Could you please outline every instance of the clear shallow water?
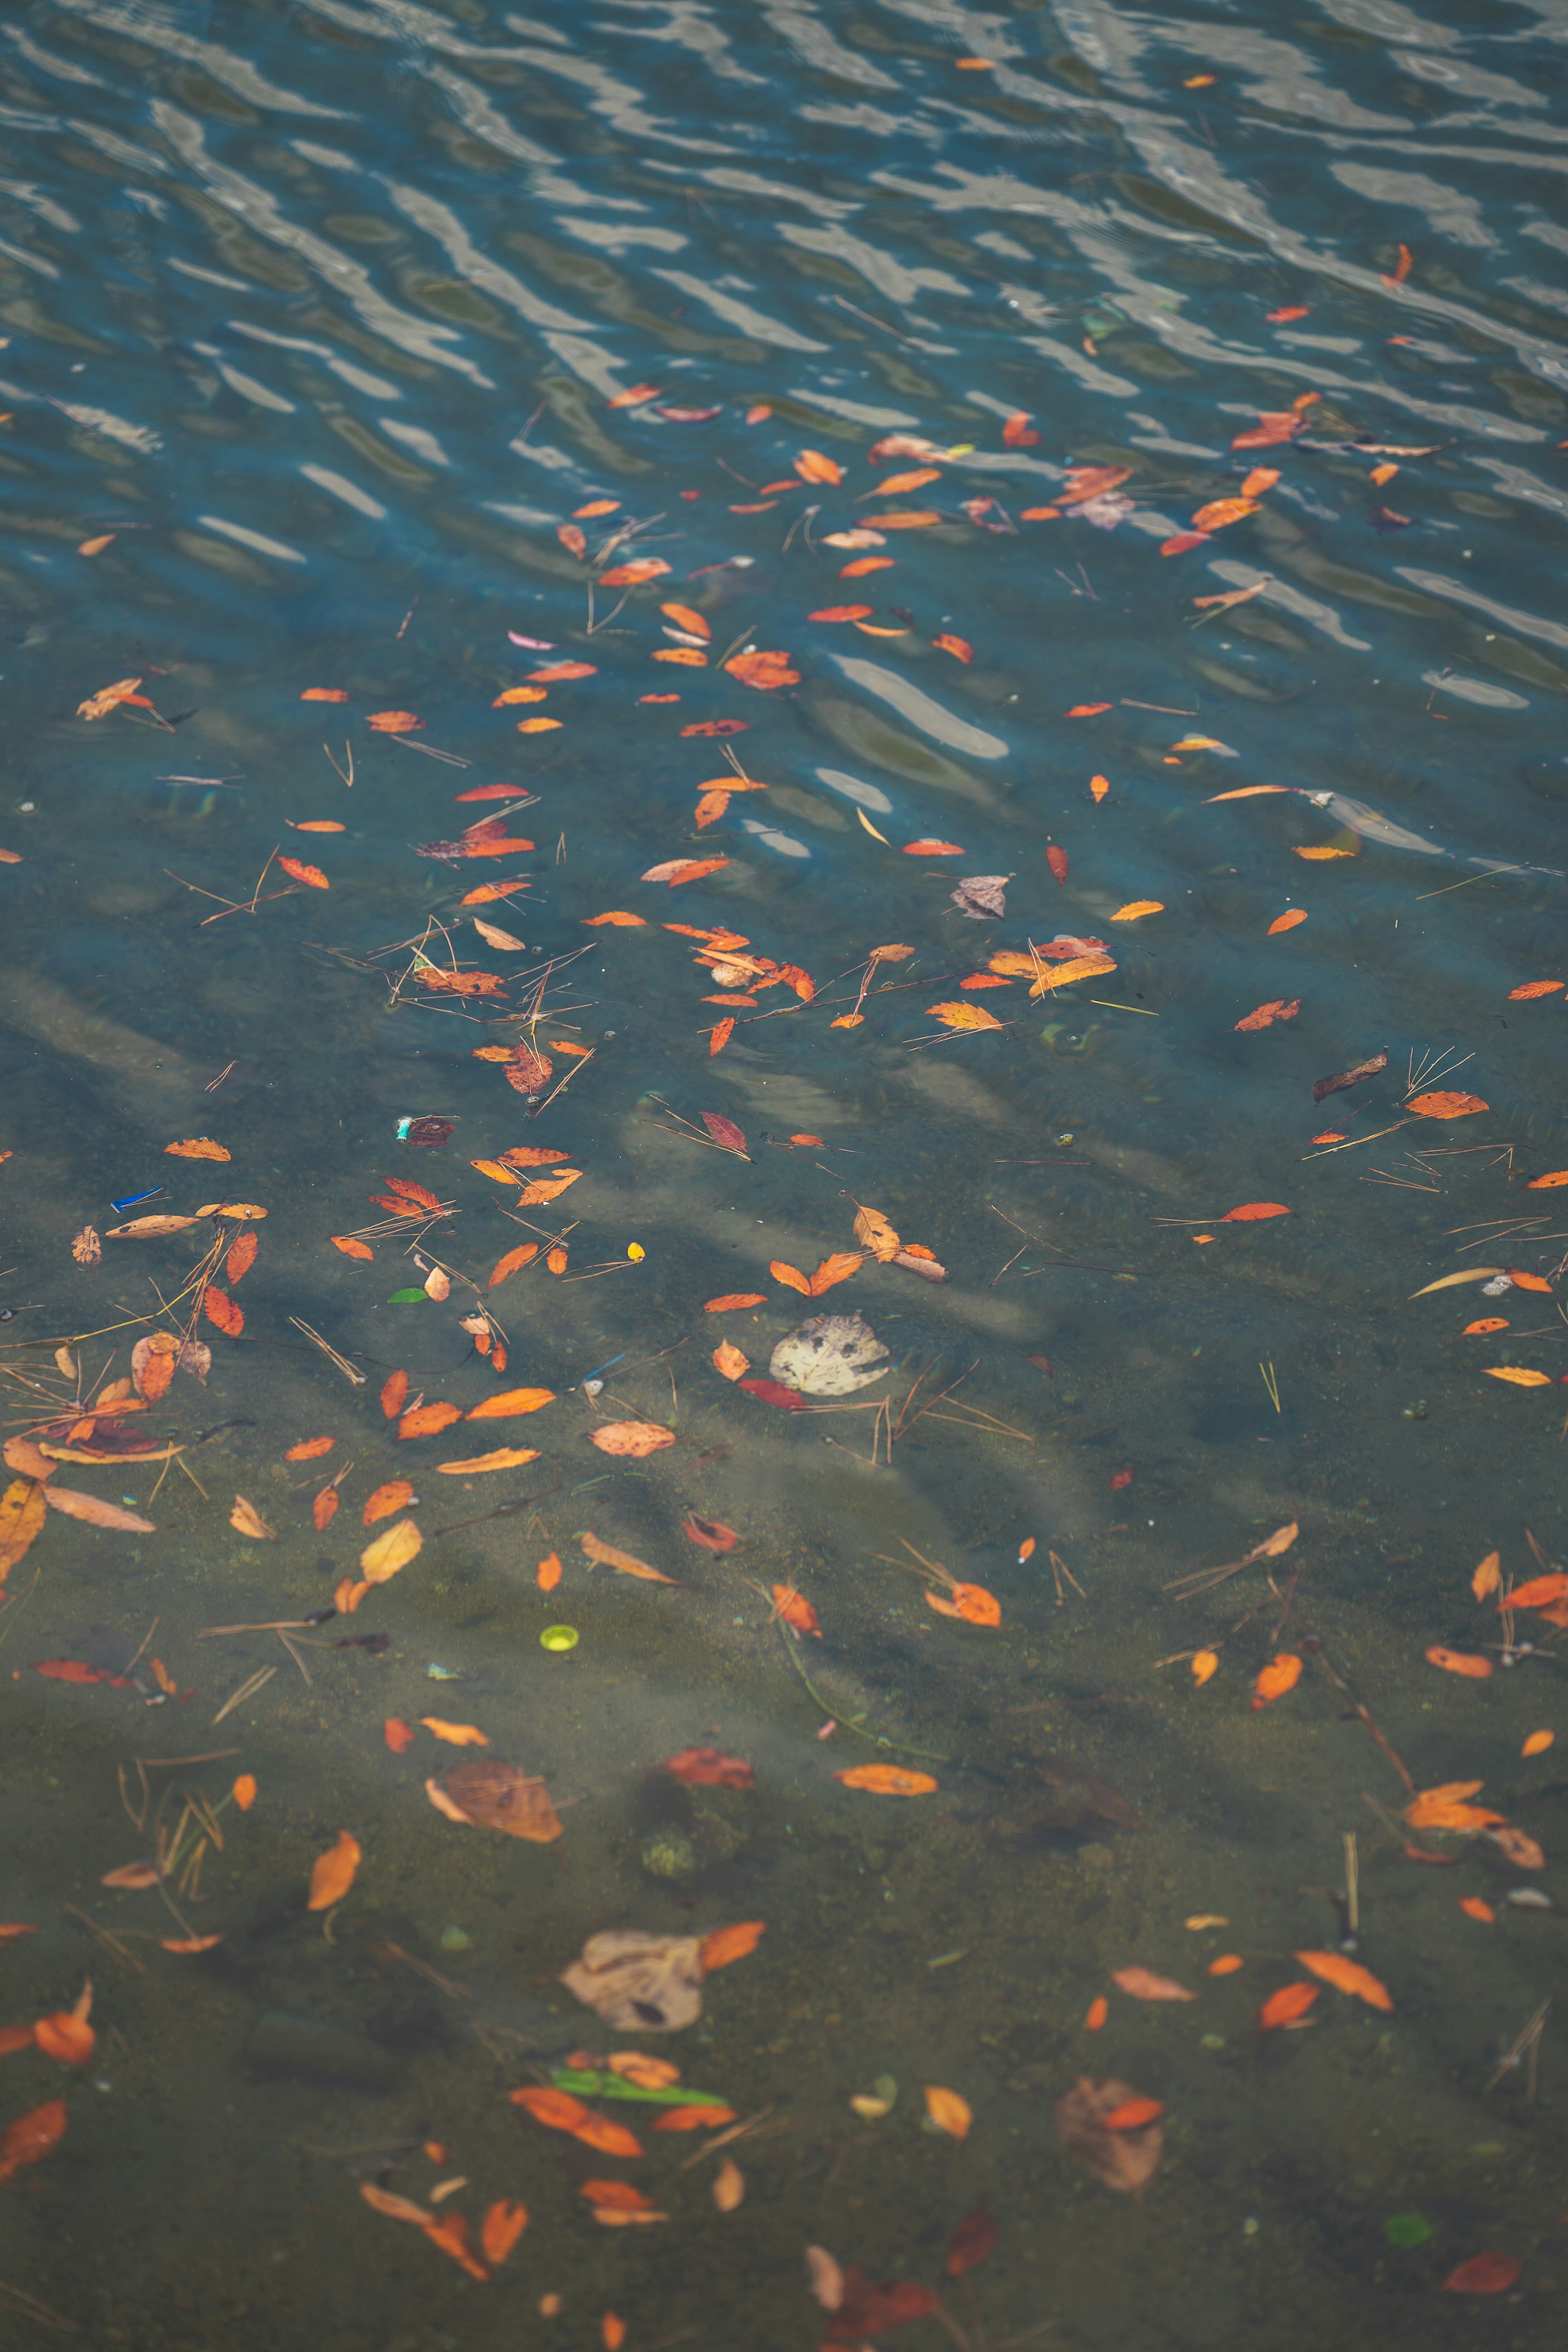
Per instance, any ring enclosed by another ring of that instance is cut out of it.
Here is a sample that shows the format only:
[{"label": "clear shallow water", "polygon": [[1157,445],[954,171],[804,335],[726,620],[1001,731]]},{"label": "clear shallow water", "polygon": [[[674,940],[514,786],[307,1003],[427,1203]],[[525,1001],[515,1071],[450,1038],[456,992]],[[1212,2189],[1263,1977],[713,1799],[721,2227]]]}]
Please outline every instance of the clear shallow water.
[{"label": "clear shallow water", "polygon": [[[1568,1159],[1560,1105],[1562,26],[1552,10],[603,6],[587,15],[331,5],[14,10],[2,33],[7,1416],[16,1430],[77,1393],[53,1348],[79,1355],[85,1397],[174,1296],[207,1234],[105,1244],[83,1267],[71,1237],[158,1183],[267,1208],[237,1339],[154,1417],[161,1444],[220,1429],[167,1478],[148,1465],[60,1474],[156,1534],[109,1533],[50,1514],[4,1617],[7,2021],[68,2008],[90,1969],[100,2041],[82,2073],[27,2049],[5,2060],[0,2123],[62,2095],[63,2141],[0,2192],[0,2275],[96,2342],[384,2347],[821,2340],[800,2248],[944,2296],[978,2348],[1050,2323],[1066,2345],[1468,2341],[1479,2314],[1532,2346],[1555,2327],[1562,2078],[1550,2027],[1528,2103],[1517,2073],[1483,2094],[1500,2053],[1554,1989],[1562,1778],[1525,1734],[1553,1725],[1556,1668],[1435,1672],[1491,1638],[1467,1580],[1561,1548],[1552,1299],[1465,1287],[1409,1302],[1482,1260],[1555,1267],[1563,1235],[1518,1187]],[[595,1930],[767,1920],[756,1954],[715,1976],[692,2032],[645,2040],[774,2134],[739,2144],[746,2202],[726,2217],[698,2141],[633,2167],[535,2130],[503,2094],[563,2053],[620,2045],[557,1984]],[[942,1286],[868,1261],[826,1308],[862,1313],[891,1350],[894,1454],[870,1414],[790,1415],[725,1383],[813,1311],[767,1270],[853,1248],[858,1202],[948,1269]],[[492,1299],[511,1355],[501,1384],[446,1306],[389,1304],[418,1278],[395,1235],[367,1265],[329,1237],[385,1221],[363,1204],[394,1175],[459,1212],[429,1244],[462,1276],[525,1238],[470,1163],[521,1142],[584,1170],[559,1204],[517,1213],[581,1223]],[[1541,1874],[1477,1843],[1425,1870],[1361,1802],[1405,1791],[1325,1675],[1249,1709],[1252,1677],[1306,1625],[1421,1785],[1479,1779],[1548,1854]],[[259,1790],[181,1916],[215,1949],[166,1955],[157,1895],[102,1889],[142,1855],[115,1768],[161,1760],[174,1817],[243,1769]],[[389,993],[438,918],[460,961],[554,973],[539,1036],[595,1056],[538,1118],[475,1049],[535,980],[435,1008]],[[433,1713],[544,1774],[562,1840],[519,1844],[444,1822],[420,1783],[457,1752],[381,1730]],[[365,1498],[414,1481],[420,1558],[320,1638],[385,1633],[383,1654],[197,1636],[330,1604],[368,1536]],[[1140,2208],[1063,2151],[1053,2103],[1085,2072],[1165,2104],[1165,2162]],[[356,2194],[363,2150],[425,2137],[382,2178],[531,2225],[482,2285]],[[1254,2032],[1296,1949],[1336,1947],[1342,1833],[1361,1839],[1360,1956],[1392,2017],[1326,1990],[1299,2034]],[[499,1384],[558,1400],[530,1417],[399,1444],[375,1397],[394,1368],[468,1411]],[[996,950],[1105,940],[1118,970],[1045,1003],[957,988]],[[710,1054],[724,988],[663,922],[730,930],[816,987],[764,993]],[[1297,1619],[1250,1572],[1175,1606],[1169,1582],[1300,1523]],[[458,864],[416,856],[506,803],[454,797],[499,782],[537,853]],[[999,1631],[930,1612],[905,1543],[1000,1601]],[[749,1759],[754,1792],[682,1792],[659,1759],[698,1744]],[[577,2182],[609,2170],[645,2184],[671,2220],[605,2230]],[[325,1934],[303,1905],[312,1859],[347,1827],[364,1850]],[[1159,551],[1256,465],[1279,469],[1255,512],[1170,557]],[[1138,1963],[1202,1990],[1195,2005],[1113,1994],[1098,2037],[1082,2030],[1108,1971]],[[1414,1068],[1489,1107],[1359,1144],[1403,1116]],[[619,1466],[588,1445],[605,1415],[648,1414],[679,1442]],[[917,1801],[845,1790],[832,1776],[895,1754],[940,1787]],[[275,850],[331,887],[228,915]],[[1476,2252],[1518,2255],[1518,2302],[1440,2292]],[[1097,465],[1131,509],[1025,521]],[[816,1607],[795,1669],[762,1591],[793,1580]],[[996,2252],[944,2283],[943,2248],[983,2195]],[[659,663],[662,601],[694,608],[707,666]],[[942,451],[935,481],[880,499],[902,432]],[[695,829],[728,747],[767,788]],[[479,913],[529,943],[498,951],[461,927],[479,883],[535,877]],[[580,1530],[649,1560],[679,1589],[594,1571]],[[678,1131],[708,1110],[740,1123],[752,1157],[719,1159]],[[973,1002],[1007,1025],[930,1045],[934,1003]],[[974,2111],[962,2144],[921,2130],[922,2084]],[[860,1026],[837,1030],[872,946],[900,942]],[[957,880],[1008,874],[1005,916],[972,924]],[[434,1465],[514,1444],[537,1463],[468,1480]],[[1309,394],[1305,430],[1253,452],[1230,444]],[[1387,1073],[1314,1107],[1312,1083],[1387,1049]],[[58,1659],[121,1674],[156,1620],[130,1690],[32,1670]],[[763,692],[724,671],[752,646],[799,674]],[[592,664],[527,706],[495,706],[535,667]],[[97,688],[138,677],[143,709],[71,715]],[[585,578],[634,556],[670,568],[621,593]],[[674,858],[730,862],[674,889],[638,877]],[[833,550],[868,514],[942,520]],[[319,1476],[352,1462],[333,1522],[310,1518]],[[400,1119],[459,1122],[438,1150],[396,1139]],[[712,1555],[681,1532],[689,1510],[742,1545]],[[300,1317],[365,1377],[356,1385],[302,1335]]]}]

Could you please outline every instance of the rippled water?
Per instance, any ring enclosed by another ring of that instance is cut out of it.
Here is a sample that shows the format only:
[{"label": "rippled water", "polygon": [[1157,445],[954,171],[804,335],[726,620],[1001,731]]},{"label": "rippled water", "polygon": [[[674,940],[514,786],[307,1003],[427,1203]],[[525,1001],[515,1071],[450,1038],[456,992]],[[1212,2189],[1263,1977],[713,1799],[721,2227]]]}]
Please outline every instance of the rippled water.
[{"label": "rippled water", "polygon": [[[943,2303],[884,2340],[1102,2347],[1555,2340],[1563,2077],[1549,2020],[1535,2078],[1497,2063],[1554,1989],[1561,1899],[1562,1795],[1550,1658],[1502,1669],[1475,1563],[1530,1578],[1562,1545],[1557,1194],[1521,1192],[1568,1157],[1562,1109],[1565,391],[1563,11],[1327,0],[1298,12],[858,0],[603,0],[590,9],[38,0],[0,24],[3,625],[12,772],[1,811],[6,1426],[64,1451],[56,1478],[153,1525],[109,1530],[52,1511],[5,1585],[7,1867],[3,2023],[68,2011],[90,1973],[96,2047],[79,2069],[32,2045],[3,2058],[0,2126],[63,2100],[65,2137],[0,2188],[0,2301],[24,2335],[150,2348],[568,2347],[882,2342],[892,2305],[814,2303],[803,2248]],[[714,2151],[618,2103],[650,2153],[615,2160],[531,2122],[505,2093],[624,2046],[659,2053],[756,2129]],[[558,1979],[596,1930],[698,1937],[752,1919],[767,1931],[671,2035],[605,2026]],[[190,1328],[216,1225],[73,1245],[75,1236],[244,1202],[260,1252],[193,1326],[212,1368],[108,1432],[88,1408],[148,1332]],[[860,1314],[889,1351],[878,1383],[811,1417],[725,1381],[816,1313]],[[443,1820],[421,1785],[465,1759],[418,1726],[433,1715],[549,1785],[563,1834],[533,1845]],[[1072,2160],[1054,2111],[1080,2075],[1163,2102],[1163,2162],[1135,2202]],[[1447,1869],[1403,1858],[1394,1751],[1416,1788],[1468,1780],[1547,1859],[1426,1830]],[[1257,2031],[1258,2006],[1346,1934],[1347,1832],[1357,1834],[1361,1962],[1394,2010],[1324,1987],[1302,2031]],[[366,2181],[447,2218],[521,2200],[531,2225],[488,2279],[360,2197]],[[404,1478],[421,1552],[346,1614],[372,1490]],[[539,1412],[405,1439],[377,1397],[402,1369],[410,1405],[546,1389]],[[808,1301],[796,1293],[870,1208],[906,1247]],[[473,1166],[516,1146],[564,1154],[579,1182],[533,1204]],[[1100,970],[1032,998],[1028,954],[1058,938],[1106,945]],[[999,1627],[928,1609],[919,1562],[995,1596]],[[753,1789],[686,1787],[661,1760],[697,1747],[746,1760]],[[313,1862],[348,1832],[362,1859],[341,1907],[305,1908]],[[602,2228],[583,2181],[635,2183],[668,2220]],[[1167,1589],[1296,1523],[1297,1542],[1187,1601]],[[1500,2304],[1441,2288],[1483,2252],[1523,2264]],[[485,1057],[524,1037],[554,1063],[530,1101]],[[104,1887],[162,1829],[176,1867],[161,1890]],[[955,2278],[952,2232],[985,2200],[995,2251]],[[427,1187],[452,1213],[395,1231],[386,1185]],[[834,1777],[870,1762],[935,1780],[905,1801]],[[674,1433],[640,1461],[589,1443],[617,1420]],[[1307,1662],[1298,1687],[1259,1710],[1252,1684],[1276,1652]],[[420,856],[498,815],[508,856]],[[1133,1966],[1198,1993],[1143,2003],[1107,1982]],[[584,1531],[676,1580],[590,1569]],[[927,2126],[925,2085],[968,2104],[965,2138]],[[1171,551],[1257,468],[1252,508]],[[436,988],[419,967],[498,974],[489,998]],[[1413,1293],[1481,1263],[1528,1283]],[[1315,1105],[1313,1083],[1384,1053],[1387,1067]],[[1006,877],[999,915],[953,903],[971,877]],[[773,1587],[804,1594],[822,1638],[776,1622]],[[1405,1108],[1434,1091],[1476,1100],[1447,1122]],[[488,1300],[506,1371],[472,1347]],[[25,1446],[10,1510],[37,1516]],[[530,1464],[442,1475],[498,1447]]]}]

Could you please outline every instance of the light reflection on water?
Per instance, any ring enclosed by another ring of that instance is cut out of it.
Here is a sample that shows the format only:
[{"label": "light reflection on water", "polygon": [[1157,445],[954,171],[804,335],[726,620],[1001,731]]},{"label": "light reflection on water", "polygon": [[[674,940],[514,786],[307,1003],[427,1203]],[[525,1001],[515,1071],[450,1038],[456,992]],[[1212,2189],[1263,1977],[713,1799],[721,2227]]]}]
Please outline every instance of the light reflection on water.
[{"label": "light reflection on water", "polygon": [[[928,2286],[977,2352],[1052,2322],[1062,2343],[1455,2339],[1473,2307],[1440,2283],[1474,2252],[1519,2254],[1518,2342],[1542,2337],[1553,2278],[1554,2056],[1481,2089],[1550,1987],[1551,1917],[1505,1899],[1556,1874],[1548,1666],[1453,1679],[1423,1657],[1493,1640],[1468,1579],[1492,1548],[1520,1579],[1560,1549],[1552,1398],[1489,1370],[1562,1371],[1554,1297],[1424,1284],[1477,1264],[1552,1276],[1568,1240],[1524,1184],[1568,1158],[1554,1083],[1559,971],[1562,358],[1553,47],[1534,26],[1427,9],[1199,21],[1098,8],[608,6],[598,19],[313,0],[293,10],[39,3],[5,26],[0,305],[12,789],[5,812],[7,1425],[68,1431],[209,1244],[208,1227],[71,1258],[81,1227],[237,1199],[268,1210],[204,1391],[182,1371],[153,1423],[182,1462],[65,1465],[57,1477],[154,1522],[116,1533],[49,1512],[0,1623],[14,1720],[7,2021],[67,2010],[92,1973],[93,2063],[7,2054],[0,2124],[63,2096],[66,2137],[0,2198],[0,2280],[111,2345],[499,2346],[555,2294],[572,2340],[818,2342],[802,2249]],[[694,1937],[752,1918],[768,1931],[661,2051],[760,2128],[735,2147],[746,2200],[721,2215],[684,2136],[618,2168],[515,2114],[504,2092],[614,2038],[557,1981],[595,1930]],[[1463,1778],[1548,1851],[1534,1874],[1478,1840],[1420,1869],[1372,1809],[1406,1792],[1312,1653],[1297,1690],[1255,1712],[1251,1678],[1310,1630],[1422,1788]],[[547,1778],[564,1835],[536,1846],[443,1821],[420,1787],[458,1751],[383,1731],[428,1716],[484,1729],[490,1755]],[[861,1314],[889,1351],[885,1377],[810,1420],[721,1378],[721,1343],[765,1381],[778,1341],[814,1314]],[[1052,2106],[1087,2072],[1164,2103],[1165,2165],[1137,2206],[1068,2160]],[[1393,1992],[1391,2018],[1326,1990],[1301,2032],[1254,2031],[1297,1950],[1338,1948],[1346,1831],[1359,1837],[1362,1960]],[[531,2226],[484,2284],[356,2194],[364,2177],[417,2201],[460,2174],[447,2213],[521,2198]],[[100,1885],[245,1770],[259,1786],[175,1899]],[[367,1544],[365,1497],[403,1477],[424,1549],[353,1614],[315,1624]],[[539,1386],[548,1407],[402,1443],[376,1398],[398,1368],[427,1403]],[[852,1251],[867,1206],[947,1274],[869,1260],[816,1300],[773,1275]],[[1058,939],[1106,943],[1116,966],[1042,1002],[987,962]],[[564,1089],[539,1114],[482,1058],[531,1008]],[[578,1181],[527,1205],[470,1165],[520,1145],[563,1150]],[[454,1216],[345,1255],[390,1181],[431,1187]],[[669,2223],[599,2229],[578,2187],[611,2169],[650,2189]],[[1110,1970],[1134,1964],[1200,1990],[1082,2026]],[[997,1631],[928,1609],[910,1552],[997,1596]],[[1300,1545],[1184,1604],[1165,1588],[1296,1520]],[[310,1863],[348,1828],[363,1857],[341,1911],[304,1910]],[[422,986],[414,949],[509,977],[501,1004]],[[752,1765],[755,1788],[684,1787],[660,1759],[709,1746]],[[1159,550],[1258,467],[1258,508],[1182,553]],[[853,1792],[834,1773],[880,1759],[937,1779],[918,1801]],[[595,1426],[647,1417],[677,1437],[642,1461],[595,1453]],[[494,817],[531,848],[457,861],[416,855]],[[998,2249],[954,2282],[943,2249],[984,2196]],[[1487,1108],[1447,1124],[1407,1119],[1417,1086],[1472,1091]],[[921,2129],[925,2084],[969,2102],[963,2142]],[[584,1529],[677,1581],[589,1570]],[[1387,1072],[1313,1105],[1313,1081],[1387,1050]],[[1000,919],[965,919],[963,877],[1007,877]],[[499,1381],[461,1324],[485,1302],[505,1337]],[[135,678],[152,706],[72,716],[99,688]],[[1003,1029],[936,1034],[933,1003],[994,1013]],[[763,689],[721,665],[776,649],[791,676]],[[467,1477],[437,1467],[500,1446],[538,1459]],[[806,1597],[824,1638],[777,1622],[774,1586]],[[542,1257],[491,1292],[496,1260],[532,1238]],[[750,1156],[718,1156],[703,1112],[737,1124]],[[1118,474],[1083,514],[1068,467]],[[395,1304],[439,1259],[450,1297]],[[723,1552],[681,1532],[688,1513],[737,1532]],[[1232,448],[1303,400],[1299,433]],[[275,851],[325,876],[284,897]],[[62,1660],[134,1685],[37,1675]],[[210,1135],[228,1163],[163,1156]],[[650,866],[727,860],[670,887]]]}]

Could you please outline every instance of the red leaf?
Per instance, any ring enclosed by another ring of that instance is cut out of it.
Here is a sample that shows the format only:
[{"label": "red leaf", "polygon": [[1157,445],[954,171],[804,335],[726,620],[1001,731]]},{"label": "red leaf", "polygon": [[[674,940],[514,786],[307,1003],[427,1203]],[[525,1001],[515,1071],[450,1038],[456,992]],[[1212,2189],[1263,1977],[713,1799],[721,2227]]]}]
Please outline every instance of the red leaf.
[{"label": "red leaf", "polygon": [[960,2277],[990,2257],[998,2243],[998,2231],[987,2201],[984,2198],[956,2226],[949,2242],[946,2257],[946,2269],[950,2277]]},{"label": "red leaf", "polygon": [[740,1381],[738,1386],[760,1401],[782,1410],[795,1412],[810,1410],[808,1402],[802,1394],[771,1380],[757,1378]]},{"label": "red leaf", "polygon": [[1454,2270],[1443,2283],[1443,2291],[1465,2294],[1500,2294],[1511,2287],[1520,2274],[1522,2265],[1518,2258],[1504,2253],[1486,2252],[1471,2258]]},{"label": "red leaf", "polygon": [[934,2289],[906,2280],[885,2286],[868,2281],[857,2269],[847,2269],[844,2274],[844,2297],[829,2322],[826,2332],[828,2344],[855,2343],[889,2328],[924,2317],[936,2308],[939,2299]]},{"label": "red leaf", "polygon": [[1068,856],[1065,850],[1057,845],[1053,845],[1047,848],[1046,856],[1047,864],[1058,884],[1064,885],[1069,869]]},{"label": "red leaf", "polygon": [[689,1512],[682,1520],[682,1529],[691,1540],[714,1552],[725,1552],[734,1548],[741,1539],[735,1531],[723,1523],[711,1521]]},{"label": "red leaf", "polygon": [[746,1137],[735,1123],[720,1114],[706,1112],[700,1114],[704,1124],[716,1142],[742,1157],[748,1157]]}]

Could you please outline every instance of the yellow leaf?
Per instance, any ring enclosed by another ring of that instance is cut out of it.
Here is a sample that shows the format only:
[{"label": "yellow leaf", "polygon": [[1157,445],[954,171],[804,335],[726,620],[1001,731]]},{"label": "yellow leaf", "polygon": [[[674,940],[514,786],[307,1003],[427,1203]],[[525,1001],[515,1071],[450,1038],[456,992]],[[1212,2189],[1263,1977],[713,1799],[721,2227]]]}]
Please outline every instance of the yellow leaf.
[{"label": "yellow leaf", "polygon": [[1523,1387],[1531,1387],[1552,1384],[1551,1376],[1541,1371],[1520,1367],[1507,1366],[1496,1368],[1485,1368],[1487,1375]]},{"label": "yellow leaf", "polygon": [[457,1746],[481,1746],[489,1744],[489,1737],[471,1725],[455,1724],[437,1717],[424,1717],[419,1719],[425,1727],[439,1739]]},{"label": "yellow leaf", "polygon": [[434,1466],[442,1475],[465,1476],[524,1465],[539,1457],[538,1449],[503,1448],[479,1456],[439,1464]]},{"label": "yellow leaf", "polygon": [[971,2108],[960,2095],[947,2089],[932,2085],[924,2085],[924,2097],[930,2120],[939,2129],[960,2141],[968,2136],[973,2120]]},{"label": "yellow leaf", "polygon": [[1433,1292],[1472,1282],[1493,1279],[1507,1270],[1500,1268],[1489,1268],[1484,1266],[1460,1270],[1443,1276],[1408,1297],[1413,1299]]},{"label": "yellow leaf", "polygon": [[165,1155],[222,1162],[228,1162],[232,1157],[228,1150],[209,1139],[198,1138],[175,1141],[165,1148]]},{"label": "yellow leaf", "polygon": [[1163,902],[1146,900],[1136,900],[1126,904],[1110,918],[1114,921],[1125,921],[1136,919],[1144,916],[1164,910]]},{"label": "yellow leaf", "polygon": [[245,1497],[237,1495],[230,1516],[230,1525],[242,1534],[255,1539],[277,1540],[275,1532]]},{"label": "yellow leaf", "polygon": [[1355,852],[1346,848],[1329,845],[1296,845],[1292,853],[1308,861],[1319,862],[1355,856]]},{"label": "yellow leaf", "polygon": [[1113,960],[1100,956],[1087,956],[1052,963],[1042,964],[1029,993],[1031,997],[1043,996],[1058,988],[1075,983],[1085,979],[1100,977],[1118,969]]},{"label": "yellow leaf", "polygon": [[1000,1030],[1005,1024],[983,1006],[950,1000],[925,1009],[928,1013],[935,1017],[948,1028],[960,1031]]},{"label": "yellow leaf", "polygon": [[29,1478],[18,1478],[8,1485],[0,1499],[0,1586],[4,1583],[10,1570],[24,1557],[45,1520],[47,1510],[43,1484]]},{"label": "yellow leaf", "polygon": [[873,1208],[859,1206],[854,1221],[854,1235],[880,1263],[890,1263],[903,1246],[900,1237],[880,1212]]},{"label": "yellow leaf", "polygon": [[1530,1734],[1522,1744],[1521,1756],[1528,1759],[1544,1752],[1554,1744],[1554,1733],[1547,1728]]},{"label": "yellow leaf", "polygon": [[1192,1671],[1194,1682],[1200,1687],[1209,1680],[1216,1670],[1219,1663],[1217,1654],[1210,1650],[1201,1650],[1194,1654],[1191,1662]]},{"label": "yellow leaf", "polygon": [[423,1538],[417,1525],[410,1518],[404,1518],[370,1544],[362,1553],[360,1562],[361,1575],[365,1581],[376,1585],[386,1582],[416,1557],[422,1548]]}]

